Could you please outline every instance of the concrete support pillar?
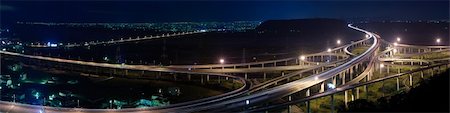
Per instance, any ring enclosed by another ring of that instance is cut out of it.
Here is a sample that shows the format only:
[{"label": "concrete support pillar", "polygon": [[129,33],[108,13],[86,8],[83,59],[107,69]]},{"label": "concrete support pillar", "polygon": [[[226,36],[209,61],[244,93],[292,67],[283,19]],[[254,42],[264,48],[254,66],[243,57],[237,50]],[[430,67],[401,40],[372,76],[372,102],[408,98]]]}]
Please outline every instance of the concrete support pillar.
[{"label": "concrete support pillar", "polygon": [[[310,101],[308,100],[307,102],[306,100],[307,112],[308,113],[312,112],[311,111],[310,106]],[[310,88],[308,88],[306,92],[306,97],[310,96]]]},{"label": "concrete support pillar", "polygon": [[345,108],[348,108],[348,103],[347,105],[348,101],[348,91],[346,89],[344,92],[344,100]]},{"label": "concrete support pillar", "polygon": [[358,86],[356,89],[356,98],[359,99],[359,93],[360,91]]},{"label": "concrete support pillar", "polygon": [[320,93],[324,92],[325,88],[324,90],[325,86],[324,83],[326,82],[322,82],[320,86],[320,92],[319,90]]},{"label": "concrete support pillar", "polygon": [[399,77],[396,77],[396,84],[397,88],[396,86],[398,92],[400,90],[399,81]]},{"label": "concrete support pillar", "polygon": [[266,81],[266,73],[264,71],[263,76],[263,80]]},{"label": "concrete support pillar", "polygon": [[204,78],[202,74],[201,77],[201,84],[204,84]]},{"label": "concrete support pillar", "polygon": [[[289,105],[288,108],[288,113],[291,113],[291,107],[293,106]],[[288,99],[289,103],[292,99],[292,98],[289,94]]]},{"label": "concrete support pillar", "polygon": [[208,83],[210,79],[210,75],[205,76],[207,77],[207,81]]},{"label": "concrete support pillar", "polygon": [[125,70],[125,76],[128,76],[128,70]]},{"label": "concrete support pillar", "polygon": [[412,74],[409,74],[409,85],[412,86],[413,86],[413,81]]},{"label": "concrete support pillar", "polygon": [[341,80],[342,78],[342,84],[345,84],[346,80],[345,81],[346,77],[345,75],[347,74],[343,73],[341,74],[342,76]]},{"label": "concrete support pillar", "polygon": [[188,81],[191,81],[191,74],[188,74]]},{"label": "concrete support pillar", "polygon": [[424,78],[424,74],[423,71],[420,71],[421,78],[423,79]]}]

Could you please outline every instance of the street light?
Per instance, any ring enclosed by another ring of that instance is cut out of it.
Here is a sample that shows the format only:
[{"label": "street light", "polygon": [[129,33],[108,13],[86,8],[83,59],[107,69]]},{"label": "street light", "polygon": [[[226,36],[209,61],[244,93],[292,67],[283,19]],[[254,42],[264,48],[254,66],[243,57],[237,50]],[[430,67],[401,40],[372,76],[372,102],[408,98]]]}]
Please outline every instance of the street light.
[{"label": "street light", "polygon": [[306,57],[302,55],[301,57],[300,55],[300,60],[305,60],[306,58]]},{"label": "street light", "polygon": [[396,42],[395,41],[394,46],[397,46],[399,44]]},{"label": "street light", "polygon": [[398,37],[396,38],[397,42],[400,42],[402,40],[400,39],[402,38]]},{"label": "street light", "polygon": [[367,34],[366,33],[365,37],[368,38],[371,36]]},{"label": "street light", "polygon": [[223,63],[224,65],[225,61],[224,59],[220,59],[219,61],[222,65]]},{"label": "street light", "polygon": [[341,44],[341,40],[338,39],[337,42],[338,46],[339,45]]},{"label": "street light", "polygon": [[440,43],[441,41],[440,37],[439,39],[438,37],[436,40],[437,43]]},{"label": "street light", "polygon": [[329,48],[328,47],[327,52],[331,52],[331,49]]}]

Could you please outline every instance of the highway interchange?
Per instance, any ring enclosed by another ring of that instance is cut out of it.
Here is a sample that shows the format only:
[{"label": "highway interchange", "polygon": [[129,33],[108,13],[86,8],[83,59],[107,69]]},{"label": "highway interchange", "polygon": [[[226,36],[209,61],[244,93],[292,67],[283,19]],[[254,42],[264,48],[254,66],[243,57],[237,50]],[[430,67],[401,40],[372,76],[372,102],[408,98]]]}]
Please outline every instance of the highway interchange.
[{"label": "highway interchange", "polygon": [[[240,111],[244,109],[251,111],[261,111],[290,105],[337,93],[383,80],[412,73],[439,66],[447,66],[450,59],[448,58],[428,60],[408,58],[411,56],[436,52],[448,52],[450,46],[421,46],[401,44],[394,44],[383,40],[379,35],[353,26],[349,23],[348,27],[368,35],[364,39],[332,49],[318,53],[277,60],[236,64],[222,64],[188,65],[157,66],[139,65],[115,64],[92,62],[40,56],[28,55],[5,51],[0,51],[1,55],[15,56],[46,61],[99,67],[108,68],[132,70],[166,72],[183,73],[199,75],[212,75],[232,78],[245,84],[236,90],[228,93],[216,96],[188,102],[159,107],[141,108],[111,109],[94,109],[72,108],[58,108],[45,106],[29,105],[10,102],[0,101],[0,111],[5,112],[33,112],[37,113],[44,112],[65,112],[69,113],[74,112],[80,113],[85,112],[95,113],[110,112],[190,112],[213,111]],[[396,74],[381,78],[370,80],[372,74],[379,64],[394,65],[392,62],[411,62],[411,64],[429,64],[429,66],[407,72]],[[247,73],[266,72],[279,72],[282,71],[293,71],[257,84],[253,84],[249,83]],[[262,104],[280,99],[308,89],[308,96],[302,99],[293,100],[280,104],[272,105],[261,107]],[[342,84],[335,84],[337,89],[329,90],[324,90],[322,86],[330,81],[336,81],[337,78],[341,78]],[[357,47],[363,45],[369,46],[369,48],[361,54],[357,55],[350,52],[350,48]],[[314,94],[309,93],[310,88],[317,85],[321,85],[321,89],[318,93]],[[393,51],[408,53],[401,57],[392,57]],[[327,62],[323,60],[323,57],[334,57],[335,60]],[[302,73],[313,71],[313,74],[303,76]],[[233,75],[229,73],[241,74],[245,74],[245,77]],[[289,79],[295,76],[301,76],[300,79]],[[354,73],[358,68],[363,71],[360,73]],[[349,79],[344,79],[348,76],[356,76]],[[433,62],[444,62],[436,65]],[[411,49],[417,49],[415,54]],[[365,82],[359,82],[364,79],[368,80]],[[280,81],[289,81],[284,84]],[[391,47],[386,49],[383,47]],[[318,59],[322,60],[316,61]]]}]

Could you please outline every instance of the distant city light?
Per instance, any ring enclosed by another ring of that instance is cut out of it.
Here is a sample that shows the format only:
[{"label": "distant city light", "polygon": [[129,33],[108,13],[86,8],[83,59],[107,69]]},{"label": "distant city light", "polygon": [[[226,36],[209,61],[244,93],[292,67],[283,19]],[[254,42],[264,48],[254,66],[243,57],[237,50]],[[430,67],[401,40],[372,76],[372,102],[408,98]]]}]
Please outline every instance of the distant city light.
[{"label": "distant city light", "polygon": [[50,47],[57,47],[57,44],[50,44]]},{"label": "distant city light", "polygon": [[305,60],[306,58],[306,57],[302,55],[301,57],[300,55],[300,60]]}]

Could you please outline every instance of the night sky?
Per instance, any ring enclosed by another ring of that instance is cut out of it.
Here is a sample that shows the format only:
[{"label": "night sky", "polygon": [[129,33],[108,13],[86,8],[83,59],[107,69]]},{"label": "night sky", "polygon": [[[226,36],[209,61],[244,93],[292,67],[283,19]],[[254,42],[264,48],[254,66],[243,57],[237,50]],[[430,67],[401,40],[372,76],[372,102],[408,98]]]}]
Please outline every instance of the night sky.
[{"label": "night sky", "polygon": [[441,19],[448,20],[449,16],[449,1],[385,1],[364,1],[360,2],[354,1],[321,1],[317,2],[307,1],[246,1],[242,2],[238,1],[144,1],[134,1],[130,2],[118,1],[45,1],[34,2],[26,1],[16,1],[0,0],[1,22],[5,24],[21,21],[44,22],[163,22],[186,21],[260,21],[272,19],[287,19],[310,18],[338,18],[342,19],[357,18],[382,18],[401,19],[416,20]]}]

